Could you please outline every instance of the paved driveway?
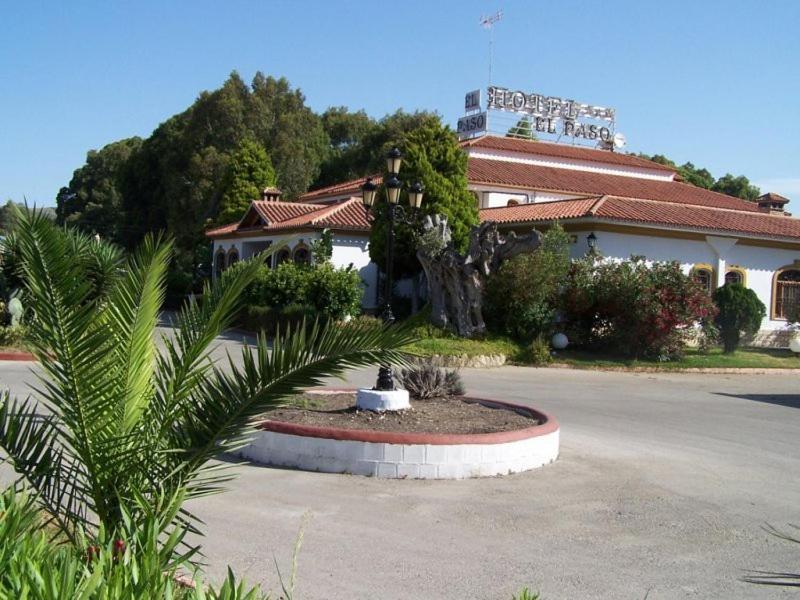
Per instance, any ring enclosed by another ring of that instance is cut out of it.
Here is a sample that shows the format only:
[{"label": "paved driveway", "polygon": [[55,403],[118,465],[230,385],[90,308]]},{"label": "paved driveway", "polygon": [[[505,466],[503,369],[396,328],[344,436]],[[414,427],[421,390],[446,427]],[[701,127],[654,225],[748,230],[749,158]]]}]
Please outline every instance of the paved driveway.
[{"label": "paved driveway", "polygon": [[[562,454],[557,462],[538,471],[498,478],[460,481],[389,481],[238,465],[239,476],[228,493],[195,502],[194,508],[207,523],[204,547],[211,577],[222,577],[226,562],[249,580],[278,591],[273,556],[287,575],[296,531],[304,514],[310,514],[299,559],[297,599],[507,598],[524,584],[541,591],[545,599],[612,598],[791,598],[797,594],[740,583],[738,579],[746,568],[800,571],[800,548],[771,538],[761,530],[762,523],[800,523],[800,393],[796,377],[630,374],[506,367],[494,370],[464,370],[469,392],[536,405],[557,416],[561,424]],[[1,363],[0,382],[19,391],[26,366]],[[354,372],[349,379],[353,385],[372,384],[373,372]]]}]

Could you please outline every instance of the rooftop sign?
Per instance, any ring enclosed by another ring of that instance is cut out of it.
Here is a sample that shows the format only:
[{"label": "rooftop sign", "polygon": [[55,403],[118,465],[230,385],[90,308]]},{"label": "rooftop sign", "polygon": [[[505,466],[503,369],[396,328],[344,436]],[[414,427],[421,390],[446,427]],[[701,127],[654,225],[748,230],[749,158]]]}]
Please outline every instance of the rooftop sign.
[{"label": "rooftop sign", "polygon": [[[459,120],[457,130],[460,137],[469,137],[489,130],[490,112],[499,116],[498,112],[515,114],[527,117],[529,133],[550,134],[558,138],[565,137],[569,138],[574,142],[583,139],[589,141],[596,140],[612,144],[614,136],[615,109],[579,102],[574,100],[494,86],[489,86],[487,90],[486,112],[481,113],[481,91],[477,90],[467,93],[465,97],[465,109],[467,116]],[[494,131],[503,119],[492,128],[493,133],[507,133],[503,131]]]},{"label": "rooftop sign", "polygon": [[574,100],[519,91],[514,91],[491,85],[488,89],[488,108],[532,115],[546,118],[575,120],[579,118],[597,119],[613,123],[615,119],[615,109],[580,103]]}]

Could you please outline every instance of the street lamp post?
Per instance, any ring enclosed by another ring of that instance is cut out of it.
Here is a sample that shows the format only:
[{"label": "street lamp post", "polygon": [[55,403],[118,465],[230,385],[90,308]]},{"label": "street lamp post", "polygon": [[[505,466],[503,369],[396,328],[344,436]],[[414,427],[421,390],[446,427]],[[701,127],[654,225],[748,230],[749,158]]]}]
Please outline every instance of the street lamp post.
[{"label": "street lamp post", "polygon": [[[391,302],[393,283],[393,270],[395,235],[395,227],[398,221],[408,221],[408,217],[402,206],[398,206],[402,184],[398,177],[402,161],[402,154],[398,148],[394,148],[386,155],[388,176],[384,181],[384,185],[386,192],[388,221],[387,226],[384,300],[384,304],[381,315],[384,322],[391,325],[395,319],[392,309]],[[390,365],[380,365],[377,382],[373,391],[384,392],[391,392],[396,391],[392,369]],[[424,188],[420,182],[415,182],[408,190],[410,210],[415,211],[421,207],[424,193]],[[370,210],[374,205],[378,187],[368,178],[362,187],[362,200],[365,207]]]}]

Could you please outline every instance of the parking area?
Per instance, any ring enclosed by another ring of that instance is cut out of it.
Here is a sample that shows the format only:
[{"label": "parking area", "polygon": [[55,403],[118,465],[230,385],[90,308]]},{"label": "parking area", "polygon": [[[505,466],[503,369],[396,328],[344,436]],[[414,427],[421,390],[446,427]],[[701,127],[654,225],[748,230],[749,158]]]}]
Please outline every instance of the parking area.
[{"label": "parking area", "polygon": [[[561,424],[561,456],[557,462],[540,470],[512,476],[464,481],[389,481],[238,465],[239,476],[228,493],[196,501],[192,507],[207,523],[204,544],[209,576],[222,577],[226,563],[248,579],[276,592],[279,588],[274,559],[287,577],[295,538],[303,515],[309,515],[298,563],[296,598],[454,598],[507,599],[524,584],[543,593],[545,599],[608,598],[791,598],[787,590],[758,587],[738,581],[746,569],[800,570],[800,548],[772,538],[761,529],[763,524],[800,523],[800,396],[796,376],[640,374],[506,367],[492,370],[463,370],[469,392],[537,406],[556,416]],[[31,376],[28,364],[1,363],[0,382],[19,394]],[[373,371],[352,372],[349,385],[372,385]],[[239,344],[229,339],[224,345],[234,349]]]}]

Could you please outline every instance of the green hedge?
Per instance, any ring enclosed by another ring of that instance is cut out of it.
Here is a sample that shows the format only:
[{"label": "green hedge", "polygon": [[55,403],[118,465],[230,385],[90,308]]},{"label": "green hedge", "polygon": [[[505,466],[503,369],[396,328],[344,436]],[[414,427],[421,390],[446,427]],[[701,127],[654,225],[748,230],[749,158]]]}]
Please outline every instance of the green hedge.
[{"label": "green hedge", "polygon": [[244,291],[246,306],[240,315],[239,325],[248,329],[273,333],[279,325],[283,328],[297,323],[303,319],[340,320],[359,314],[363,290],[358,272],[352,268],[337,269],[329,264],[314,266],[303,266],[292,263],[284,263],[273,269],[263,267],[254,282]]}]

